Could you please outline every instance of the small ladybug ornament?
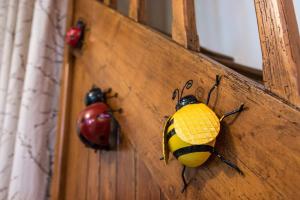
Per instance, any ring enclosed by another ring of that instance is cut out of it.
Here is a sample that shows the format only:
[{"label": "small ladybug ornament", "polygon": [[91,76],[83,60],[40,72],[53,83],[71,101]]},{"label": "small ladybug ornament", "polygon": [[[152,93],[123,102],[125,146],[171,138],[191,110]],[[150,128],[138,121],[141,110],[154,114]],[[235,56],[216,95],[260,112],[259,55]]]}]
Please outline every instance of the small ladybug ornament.
[{"label": "small ladybug ornament", "polygon": [[70,28],[69,30],[66,34],[66,41],[71,47],[76,48],[81,48],[83,44],[84,35],[85,25],[83,21],[79,20],[78,19],[76,26]]},{"label": "small ladybug ornament", "polygon": [[117,97],[117,93],[113,96],[108,96],[108,94],[112,92],[110,88],[107,92],[103,92],[100,88],[94,87],[86,94],[85,103],[87,107],[79,114],[77,122],[77,132],[82,142],[88,147],[97,150],[102,150],[100,149],[108,150],[112,150],[116,148],[119,142],[120,128],[119,124],[112,114],[115,112],[121,112],[121,109],[115,110],[110,109],[107,103],[107,98]]},{"label": "small ladybug ornament", "polygon": [[197,167],[203,164],[209,157],[212,154],[219,158],[223,162],[241,174],[243,174],[241,170],[234,164],[228,160],[215,149],[215,142],[220,130],[220,124],[225,118],[234,114],[242,112],[244,108],[243,104],[238,108],[230,112],[226,113],[219,119],[216,114],[208,105],[211,94],[215,88],[217,88],[220,82],[220,76],[217,76],[215,83],[208,93],[208,97],[205,103],[202,103],[193,95],[182,96],[185,89],[189,89],[192,87],[193,81],[189,80],[182,89],[180,94],[179,89],[175,89],[173,93],[173,101],[177,96],[176,112],[168,118],[165,124],[163,132],[163,160],[168,164],[169,154],[170,151],[174,156],[183,166],[182,174],[181,174],[184,185],[182,192],[184,192],[187,186],[184,174],[186,167]]}]

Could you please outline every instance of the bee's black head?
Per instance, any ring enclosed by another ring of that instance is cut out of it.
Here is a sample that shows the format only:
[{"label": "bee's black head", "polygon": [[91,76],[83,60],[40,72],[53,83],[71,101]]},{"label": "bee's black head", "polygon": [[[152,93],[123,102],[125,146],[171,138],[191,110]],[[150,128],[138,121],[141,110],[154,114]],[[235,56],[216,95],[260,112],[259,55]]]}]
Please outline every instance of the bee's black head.
[{"label": "bee's black head", "polygon": [[85,101],[86,106],[88,106],[95,103],[100,102],[104,102],[106,101],[105,94],[100,88],[93,86],[91,90],[86,94]]},{"label": "bee's black head", "polygon": [[178,110],[186,105],[190,104],[194,104],[199,103],[199,102],[195,96],[193,95],[187,95],[189,96],[182,97],[176,105],[176,110]]},{"label": "bee's black head", "polygon": [[190,80],[188,81],[187,81],[183,88],[182,87],[181,94],[178,93],[180,93],[178,88],[174,90],[172,98],[174,100],[176,97],[177,95],[178,101],[176,105],[176,111],[180,109],[181,108],[186,105],[191,104],[200,103],[194,95],[190,95],[182,97],[183,93],[185,89],[190,89],[192,86],[194,81]]}]

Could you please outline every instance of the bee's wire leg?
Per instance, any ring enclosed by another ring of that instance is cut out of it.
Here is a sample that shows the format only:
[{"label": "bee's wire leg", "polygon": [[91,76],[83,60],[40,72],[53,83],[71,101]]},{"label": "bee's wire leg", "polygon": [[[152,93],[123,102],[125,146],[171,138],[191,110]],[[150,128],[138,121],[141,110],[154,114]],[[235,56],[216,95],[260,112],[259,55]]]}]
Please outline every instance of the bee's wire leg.
[{"label": "bee's wire leg", "polygon": [[218,157],[219,158],[221,158],[219,159],[230,167],[234,169],[239,173],[242,175],[244,175],[243,171],[236,165],[234,164],[230,161],[224,158],[224,156],[219,153],[214,149],[212,153]]},{"label": "bee's wire leg", "polygon": [[224,120],[224,118],[225,118],[234,114],[242,112],[244,109],[244,104],[241,104],[239,108],[227,113],[226,113],[220,118],[220,122]]},{"label": "bee's wire leg", "polygon": [[188,185],[187,181],[186,183],[185,174],[186,166],[183,166],[182,173],[181,174],[182,180],[184,185],[181,191],[182,194],[186,189]]},{"label": "bee's wire leg", "polygon": [[221,78],[221,77],[222,76],[216,75],[216,79],[215,83],[210,90],[208,94],[207,101],[206,99],[206,104],[207,106],[210,100],[211,93],[213,92],[216,87],[217,89],[218,84],[219,85]]}]

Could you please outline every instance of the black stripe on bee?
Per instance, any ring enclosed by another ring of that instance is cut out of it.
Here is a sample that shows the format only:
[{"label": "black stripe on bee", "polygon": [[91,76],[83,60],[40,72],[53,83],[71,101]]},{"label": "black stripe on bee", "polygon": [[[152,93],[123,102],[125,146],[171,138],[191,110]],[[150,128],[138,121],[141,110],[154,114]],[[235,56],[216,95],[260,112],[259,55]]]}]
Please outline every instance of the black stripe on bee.
[{"label": "black stripe on bee", "polygon": [[197,152],[207,152],[214,153],[214,147],[213,147],[209,145],[191,145],[193,146],[189,146],[178,149],[177,150],[173,152],[173,154],[177,159],[181,156],[187,154]]},{"label": "black stripe on bee", "polygon": [[166,127],[168,127],[174,123],[174,118],[170,119],[169,119],[166,125]]},{"label": "black stripe on bee", "polygon": [[167,133],[166,138],[167,143],[168,142],[172,136],[176,134],[174,127],[172,130]]}]

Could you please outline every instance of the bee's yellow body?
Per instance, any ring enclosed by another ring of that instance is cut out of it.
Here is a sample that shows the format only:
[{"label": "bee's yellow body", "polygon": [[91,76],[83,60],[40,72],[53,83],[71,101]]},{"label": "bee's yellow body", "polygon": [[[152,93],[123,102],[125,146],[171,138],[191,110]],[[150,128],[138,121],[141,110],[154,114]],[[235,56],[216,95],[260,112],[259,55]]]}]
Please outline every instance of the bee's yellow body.
[{"label": "bee's yellow body", "polygon": [[[185,147],[201,145],[209,146],[214,147],[216,137],[219,133],[220,129],[220,121],[214,112],[206,105],[202,103],[196,103],[187,105],[178,110],[174,115],[169,118],[164,128],[164,142],[163,140],[164,157],[167,164],[170,150],[173,154],[177,150]],[[191,152],[193,153],[186,152],[182,153],[177,159],[184,165],[190,167],[196,167],[202,165],[209,157],[211,153],[208,151],[199,151],[197,152]]]}]

